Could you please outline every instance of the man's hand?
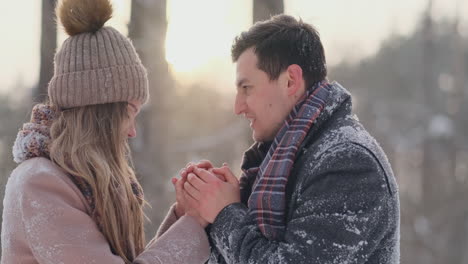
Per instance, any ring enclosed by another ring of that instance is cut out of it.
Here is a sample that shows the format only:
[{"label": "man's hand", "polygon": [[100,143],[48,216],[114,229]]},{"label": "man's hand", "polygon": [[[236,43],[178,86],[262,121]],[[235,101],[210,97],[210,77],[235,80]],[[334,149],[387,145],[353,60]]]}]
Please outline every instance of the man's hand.
[{"label": "man's hand", "polygon": [[[210,170],[202,169],[195,167],[192,172],[187,173],[187,181],[183,184],[185,192],[185,199],[190,206],[196,209],[203,218],[212,224],[220,211],[230,204],[240,202],[239,182],[226,164],[222,168],[213,168]],[[226,181],[221,180],[219,176],[223,177]]]},{"label": "man's hand", "polygon": [[[203,160],[197,163],[189,162],[184,169],[181,170],[180,174],[182,178],[186,178],[189,173],[193,173],[194,169],[197,168],[208,170],[210,172],[214,174],[220,179],[223,181],[226,181],[225,177],[222,175],[214,173],[213,172],[214,167],[212,163],[208,160]],[[225,164],[224,162],[223,166]]]}]

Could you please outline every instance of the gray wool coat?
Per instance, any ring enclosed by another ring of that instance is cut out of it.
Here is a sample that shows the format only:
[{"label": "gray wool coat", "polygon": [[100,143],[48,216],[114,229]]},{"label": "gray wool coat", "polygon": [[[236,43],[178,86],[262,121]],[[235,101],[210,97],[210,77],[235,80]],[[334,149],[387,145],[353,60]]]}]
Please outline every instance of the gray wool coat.
[{"label": "gray wool coat", "polygon": [[[207,230],[212,248],[209,263],[300,263],[341,264],[363,263],[370,264],[399,263],[400,215],[397,185],[390,165],[383,151],[376,141],[365,129],[351,112],[352,105],[350,94],[339,84],[334,82],[331,97],[325,108],[310,130],[299,150],[286,190],[286,229],[284,239],[277,241],[269,240],[263,236],[249,212],[245,199],[240,203],[232,204],[223,209],[212,224]],[[244,154],[243,169],[259,165],[268,150],[268,145],[256,143]]]}]

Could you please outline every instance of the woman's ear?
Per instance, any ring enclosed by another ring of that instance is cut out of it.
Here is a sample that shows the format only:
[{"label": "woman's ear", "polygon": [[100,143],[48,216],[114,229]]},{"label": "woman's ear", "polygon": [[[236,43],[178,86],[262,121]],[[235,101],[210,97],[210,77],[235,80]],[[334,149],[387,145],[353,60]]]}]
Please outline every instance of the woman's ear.
[{"label": "woman's ear", "polygon": [[287,92],[288,96],[291,96],[296,94],[301,88],[306,89],[302,87],[306,84],[305,83],[303,78],[303,74],[302,69],[299,65],[295,64],[291,64],[293,65],[288,66],[287,71],[288,82],[287,87]]}]

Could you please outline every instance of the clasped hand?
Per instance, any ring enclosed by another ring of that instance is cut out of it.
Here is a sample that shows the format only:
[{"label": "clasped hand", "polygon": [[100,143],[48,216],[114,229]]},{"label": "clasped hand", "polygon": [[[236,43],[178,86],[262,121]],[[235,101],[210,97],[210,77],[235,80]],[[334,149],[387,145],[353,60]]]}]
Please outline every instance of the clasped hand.
[{"label": "clasped hand", "polygon": [[172,181],[176,191],[176,215],[180,217],[185,214],[195,217],[200,224],[204,227],[209,223],[213,223],[219,213],[227,206],[233,203],[240,202],[239,182],[226,163],[221,168],[216,168],[208,161],[203,161],[198,163],[189,163],[185,168],[180,171],[180,178],[173,178]]}]

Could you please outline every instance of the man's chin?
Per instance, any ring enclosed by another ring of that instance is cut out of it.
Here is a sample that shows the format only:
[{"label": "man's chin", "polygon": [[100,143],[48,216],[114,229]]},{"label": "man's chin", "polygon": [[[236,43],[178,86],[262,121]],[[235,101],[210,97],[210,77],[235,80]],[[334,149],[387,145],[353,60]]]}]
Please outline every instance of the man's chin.
[{"label": "man's chin", "polygon": [[268,137],[264,135],[257,133],[255,133],[255,131],[252,133],[252,137],[255,142],[268,142],[273,140],[273,138]]},{"label": "man's chin", "polygon": [[252,139],[256,142],[261,142],[263,141],[261,137],[256,133],[255,132],[254,130],[252,133]]}]

